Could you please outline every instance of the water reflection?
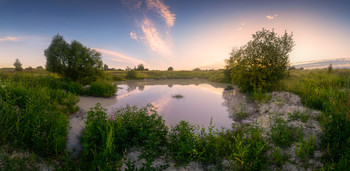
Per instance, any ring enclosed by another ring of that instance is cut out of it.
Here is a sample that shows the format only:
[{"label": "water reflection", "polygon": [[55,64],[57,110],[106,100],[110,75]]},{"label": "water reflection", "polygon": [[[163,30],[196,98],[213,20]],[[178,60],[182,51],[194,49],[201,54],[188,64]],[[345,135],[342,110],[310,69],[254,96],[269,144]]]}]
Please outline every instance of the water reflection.
[{"label": "water reflection", "polygon": [[[165,121],[167,126],[171,126],[176,124],[182,120],[205,127],[209,126],[210,121],[212,118],[216,128],[222,128],[220,127],[230,128],[233,121],[231,118],[232,114],[240,110],[240,108],[245,101],[245,96],[235,90],[223,91],[227,84],[213,83],[206,80],[196,79],[178,79],[176,80],[157,80],[135,81],[130,81],[116,82],[119,88],[116,96],[110,99],[102,98],[81,97],[81,102],[78,104],[92,107],[98,102],[99,102],[110,111],[116,110],[118,108],[125,107],[127,104],[142,107],[150,103],[154,105],[157,109],[158,113],[162,116]],[[185,98],[177,99],[171,97],[175,95],[181,95]]]}]

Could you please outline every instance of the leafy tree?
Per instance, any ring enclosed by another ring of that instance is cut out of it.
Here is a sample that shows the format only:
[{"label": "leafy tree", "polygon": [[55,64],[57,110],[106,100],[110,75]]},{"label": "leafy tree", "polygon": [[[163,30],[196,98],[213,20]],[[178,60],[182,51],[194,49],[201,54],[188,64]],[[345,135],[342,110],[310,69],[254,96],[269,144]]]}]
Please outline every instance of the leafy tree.
[{"label": "leafy tree", "polygon": [[273,84],[280,79],[286,75],[289,64],[289,54],[292,50],[294,46],[293,35],[285,32],[283,36],[279,36],[273,31],[275,30],[270,31],[265,29],[260,30],[262,31],[258,31],[252,36],[253,40],[249,41],[246,45],[237,50],[235,49],[232,50],[229,60],[227,60],[228,65],[226,68],[231,70],[231,76],[232,82],[236,84],[240,87],[242,91],[252,91],[261,90],[266,91],[270,90]]},{"label": "leafy tree", "polygon": [[26,70],[31,71],[34,69],[30,66],[26,68]]},{"label": "leafy tree", "polygon": [[174,71],[174,68],[172,67],[170,67],[166,70],[170,71]]},{"label": "leafy tree", "polygon": [[200,68],[197,68],[193,69],[193,71],[201,71],[201,69]]},{"label": "leafy tree", "polygon": [[127,73],[126,78],[131,79],[137,79],[138,72],[135,70],[131,70],[127,71]]},{"label": "leafy tree", "polygon": [[136,70],[141,71],[145,70],[144,65],[143,64],[139,64],[137,68],[136,69]]},{"label": "leafy tree", "polygon": [[39,67],[36,67],[36,69],[41,70],[45,69],[41,66],[37,66]]},{"label": "leafy tree", "polygon": [[20,63],[19,59],[16,59],[15,63],[13,64],[15,67],[15,71],[22,71],[23,70],[21,62]]},{"label": "leafy tree", "polygon": [[54,36],[50,45],[45,51],[45,55],[47,60],[46,65],[47,70],[61,75],[74,81],[77,81],[84,84],[88,84],[94,81],[103,75],[102,68],[101,54],[96,51],[86,47],[77,41],[73,40],[70,44],[65,41],[61,35]]},{"label": "leafy tree", "polygon": [[103,70],[108,70],[109,68],[107,64],[104,64],[103,68],[105,69]]},{"label": "leafy tree", "polygon": [[328,66],[327,70],[328,68],[328,72],[329,74],[332,73],[333,68],[332,67],[332,63]]}]

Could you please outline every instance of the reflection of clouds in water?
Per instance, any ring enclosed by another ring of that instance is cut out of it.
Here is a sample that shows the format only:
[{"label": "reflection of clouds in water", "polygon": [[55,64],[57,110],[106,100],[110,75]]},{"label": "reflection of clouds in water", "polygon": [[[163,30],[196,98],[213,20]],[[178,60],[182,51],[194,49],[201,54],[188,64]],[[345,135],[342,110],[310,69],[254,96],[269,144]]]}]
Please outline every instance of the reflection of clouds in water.
[{"label": "reflection of clouds in water", "polygon": [[223,90],[222,96],[224,100],[225,101],[221,104],[226,107],[227,107],[227,112],[229,113],[229,117],[232,118],[234,113],[236,113],[240,111],[242,106],[245,105],[246,107],[246,97],[235,90],[225,90],[224,92]]}]

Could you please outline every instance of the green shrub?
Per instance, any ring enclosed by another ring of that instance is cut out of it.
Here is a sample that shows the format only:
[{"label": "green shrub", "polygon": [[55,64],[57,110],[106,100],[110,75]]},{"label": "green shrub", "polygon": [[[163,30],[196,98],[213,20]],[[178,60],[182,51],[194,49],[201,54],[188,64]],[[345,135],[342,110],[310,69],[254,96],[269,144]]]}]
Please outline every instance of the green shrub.
[{"label": "green shrub", "polygon": [[[19,148],[32,150],[36,153],[43,156],[50,156],[62,153],[65,148],[68,123],[69,122],[67,113],[65,113],[68,104],[61,103],[69,98],[69,94],[64,93],[63,91],[44,88],[25,88],[21,86],[15,86],[10,85],[0,89],[1,96],[0,101],[0,129],[2,130],[0,134],[0,145],[10,145]],[[55,94],[64,94],[59,99],[55,97]]]},{"label": "green shrub", "polygon": [[232,164],[233,168],[240,170],[263,170],[266,166],[267,158],[265,154],[268,148],[266,143],[263,138],[261,134],[262,131],[259,127],[251,126],[248,130],[248,132],[244,134],[233,134],[233,142],[232,140],[227,149],[229,154],[227,158],[234,161]]},{"label": "green shrub", "polygon": [[272,141],[277,145],[284,148],[288,147],[295,141],[301,137],[301,130],[297,131],[296,132],[296,128],[292,127],[287,125],[287,123],[283,118],[277,117],[273,119],[273,122],[271,126],[271,130],[270,132]]},{"label": "green shrub", "polygon": [[170,132],[169,133],[169,150],[173,158],[176,162],[178,164],[183,165],[187,165],[189,162],[194,160],[200,157],[199,155],[200,155],[196,148],[197,146],[198,148],[198,135],[195,133],[198,131],[198,127],[189,124],[188,122],[184,121],[179,121],[181,122],[174,127],[172,127]]},{"label": "green shrub", "polygon": [[313,156],[316,146],[316,137],[310,135],[308,140],[302,140],[299,142],[295,144],[295,152],[296,156],[300,158],[302,161],[307,162],[308,162],[309,158]]},{"label": "green shrub", "polygon": [[116,91],[117,91],[116,86],[111,83],[103,81],[95,81],[97,82],[93,82],[88,88],[87,87],[86,94],[91,96],[106,97],[110,97],[115,95]]},{"label": "green shrub", "polygon": [[248,42],[246,45],[237,50],[234,49],[231,53],[230,59],[227,61],[228,65],[225,69],[231,71],[231,81],[239,86],[242,91],[253,91],[259,89],[266,91],[271,89],[272,85],[285,76],[289,62],[289,54],[292,50],[294,43],[292,36],[286,33],[282,36],[278,36],[273,30],[271,31],[264,29],[257,32],[253,36],[253,40]]},{"label": "green shrub", "polygon": [[309,115],[308,115],[304,112],[298,111],[294,111],[291,115],[290,113],[288,114],[290,119],[292,120],[296,120],[300,119],[300,121],[303,121],[301,122],[306,123],[308,121],[309,117]]},{"label": "green shrub", "polygon": [[153,106],[149,106],[142,108],[132,107],[128,106],[108,115],[105,110],[98,104],[96,107],[89,111],[85,129],[81,140],[83,148],[82,153],[82,157],[84,164],[83,169],[90,169],[94,170],[99,169],[106,170],[114,168],[120,168],[121,161],[125,152],[132,146],[139,147],[143,149],[142,157],[149,161],[156,156],[160,155],[161,148],[164,147],[167,142],[166,137],[168,130],[164,124],[164,120],[157,114]]},{"label": "green shrub", "polygon": [[349,144],[350,130],[350,90],[346,90],[350,88],[350,69],[332,69],[332,73],[328,73],[327,70],[316,70],[304,71],[296,70],[292,72],[290,77],[282,80],[276,85],[275,90],[293,92],[301,97],[303,104],[311,108],[321,111],[320,119],[320,123],[323,129],[323,134],[321,140],[321,147],[325,152],[322,158],[323,162],[325,168],[339,170],[343,170],[350,167],[348,160],[346,158],[350,152]]},{"label": "green shrub", "polygon": [[280,167],[284,164],[286,163],[286,162],[289,158],[290,157],[286,154],[282,154],[280,148],[278,147],[276,148],[274,148],[271,154],[272,159],[271,162],[271,163],[275,164]]},{"label": "green shrub", "polygon": [[129,79],[137,79],[138,77],[138,72],[135,70],[131,70],[127,71],[127,73],[126,78]]},{"label": "green shrub", "polygon": [[256,90],[255,90],[250,94],[250,98],[253,100],[257,101],[259,103],[267,103],[272,97],[272,95],[267,93],[267,92],[260,89]]}]

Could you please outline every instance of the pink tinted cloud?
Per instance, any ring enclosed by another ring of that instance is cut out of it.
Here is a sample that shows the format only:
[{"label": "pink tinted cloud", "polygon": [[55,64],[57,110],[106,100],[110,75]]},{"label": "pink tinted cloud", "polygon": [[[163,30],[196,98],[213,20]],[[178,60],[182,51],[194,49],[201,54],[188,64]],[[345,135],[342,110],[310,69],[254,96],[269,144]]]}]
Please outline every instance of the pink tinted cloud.
[{"label": "pink tinted cloud", "polygon": [[176,15],[170,11],[168,6],[164,4],[161,0],[146,0],[148,8],[156,11],[165,21],[168,27],[173,27],[176,19]]},{"label": "pink tinted cloud", "polygon": [[162,55],[167,55],[171,54],[171,51],[168,43],[162,39],[158,31],[154,25],[151,20],[146,17],[145,18],[142,23],[141,28],[144,34],[144,42],[152,51]]},{"label": "pink tinted cloud", "polygon": [[0,38],[0,42],[9,41],[10,41],[14,42],[19,41],[19,37],[7,36],[3,38]]},{"label": "pink tinted cloud", "polygon": [[134,32],[130,32],[130,37],[133,39],[138,40],[137,34]]},{"label": "pink tinted cloud", "polygon": [[271,20],[272,20],[278,16],[277,14],[273,15],[270,15],[272,16],[268,15],[267,14],[266,19]]},{"label": "pink tinted cloud", "polygon": [[101,52],[103,54],[113,56],[113,58],[108,58],[111,60],[123,63],[134,64],[138,64],[142,63],[143,64],[147,64],[147,63],[143,61],[133,57],[128,56],[119,52],[103,49],[95,48],[93,48],[97,51]]}]

